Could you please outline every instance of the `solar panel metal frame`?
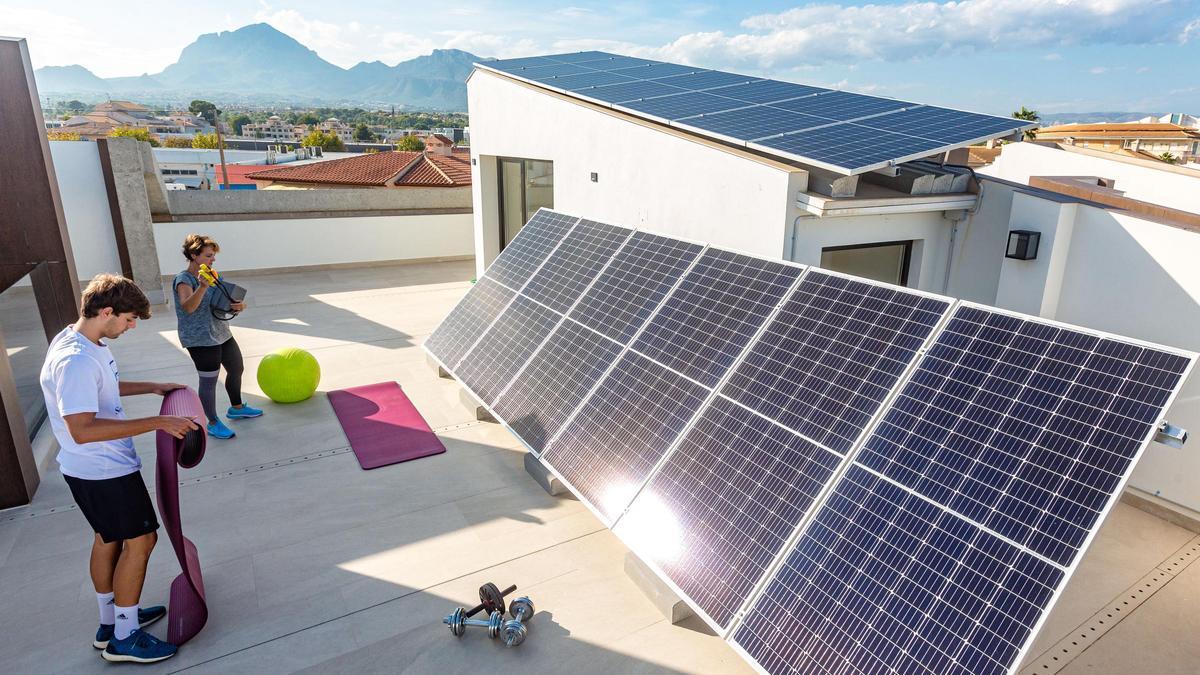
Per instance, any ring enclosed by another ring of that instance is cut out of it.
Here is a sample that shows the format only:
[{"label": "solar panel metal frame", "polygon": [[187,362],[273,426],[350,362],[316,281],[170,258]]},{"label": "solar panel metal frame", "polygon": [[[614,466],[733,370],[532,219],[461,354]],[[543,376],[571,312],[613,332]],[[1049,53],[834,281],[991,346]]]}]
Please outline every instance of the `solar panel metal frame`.
[{"label": "solar panel metal frame", "polygon": [[[759,144],[750,139],[722,136],[694,127],[679,125],[672,121],[649,116],[623,107],[619,102],[602,99],[590,94],[596,94],[594,89],[571,91],[554,86],[553,80],[540,82],[516,73],[507,72],[486,62],[476,62],[473,67],[498,75],[522,81],[537,87],[558,92],[571,98],[582,99],[595,104],[646,119],[650,119],[673,127],[680,126],[689,132],[699,134],[744,147],[846,175],[856,175],[947,152],[954,149],[1005,136],[1004,134],[994,132],[954,143],[943,143],[918,152],[909,153],[902,156],[855,166],[846,166],[828,162]],[[1013,128],[1009,135],[1037,126],[1035,122],[1024,122],[1014,119]],[[944,106],[926,106],[945,110],[975,115],[982,114]],[[537,62],[541,65],[549,65],[568,62],[554,61],[555,55],[538,57],[550,63]],[[636,81],[645,82],[664,83],[670,81],[661,78],[641,79]],[[689,91],[698,91],[719,93],[720,86],[709,89],[694,89]],[[571,61],[570,65],[586,66],[591,61]],[[843,124],[849,121],[831,120],[831,124]],[[631,70],[620,74],[637,77]],[[925,105],[914,102],[907,102],[912,104],[909,108]],[[918,137],[933,143],[940,141]],[[707,70],[696,68],[697,73]],[[769,105],[767,104],[747,104],[751,105]],[[807,96],[820,95],[814,93]],[[529,64],[525,67],[535,67]]]},{"label": "solar panel metal frame", "polygon": [[[857,449],[869,436],[880,417],[902,385],[906,383],[920,358],[948,320],[956,306],[954,299],[934,293],[903,287],[896,287],[904,292],[947,301],[948,305],[941,318],[924,341],[922,346],[884,399],[876,413],[867,423],[849,450],[843,454],[807,437],[747,406],[727,397],[734,404],[804,439],[820,448],[842,457],[827,483],[822,488],[803,517],[783,543],[774,560],[768,564],[740,607],[735,612],[727,627],[723,627],[705,612],[651,560],[639,555],[639,559],[681,598],[686,598],[692,610],[730,644],[734,644],[730,639],[747,611],[763,592],[790,549],[827,498],[833,487],[852,463]],[[726,383],[794,294],[810,271],[851,280],[885,286],[895,286],[821,268],[808,266],[753,337],[716,387],[713,394],[684,429],[649,475],[631,501],[630,506],[665,464]],[[634,546],[614,529],[614,533],[635,552]],[[754,664],[754,660],[742,653],[747,662]],[[620,521],[619,516],[610,527],[615,528]]]},{"label": "solar panel metal frame", "polygon": [[[760,582],[730,624],[730,629],[721,635],[731,647],[758,671],[764,672],[754,659],[732,638],[748,612],[765,592],[769,584],[850,468],[865,444],[877,428],[903,389],[909,382],[924,360],[929,348],[941,335],[958,308],[966,307],[1026,320],[1033,320],[1050,326],[1165,352],[1189,359],[1189,364],[1180,376],[1180,384],[1162,406],[1164,416],[1173,404],[1193,371],[1200,354],[1094,329],[1029,315],[969,301],[957,300],[952,302],[937,326],[864,430],[809,511],[764,575]],[[1040,631],[1084,558],[1099,530],[1103,527],[1146,449],[1154,441],[1158,425],[1152,425],[1150,430],[1131,460],[1125,474],[1079,548],[1079,554],[1069,566],[1064,567],[1034,552],[1036,556],[1064,570],[1064,576],[1046,604],[1009,669],[1013,674],[1022,666]],[[969,522],[992,535],[1007,541],[1003,536],[898,483],[905,491]]]}]

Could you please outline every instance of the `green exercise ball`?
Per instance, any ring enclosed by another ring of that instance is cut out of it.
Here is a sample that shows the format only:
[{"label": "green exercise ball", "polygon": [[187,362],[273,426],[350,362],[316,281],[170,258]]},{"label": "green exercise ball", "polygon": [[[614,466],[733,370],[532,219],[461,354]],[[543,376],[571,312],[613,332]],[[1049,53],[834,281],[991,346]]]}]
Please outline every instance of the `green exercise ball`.
[{"label": "green exercise ball", "polygon": [[308,352],[300,348],[289,347],[279,349],[265,356],[260,363],[257,372],[257,380],[262,391],[273,401],[279,403],[293,403],[309,399],[316,390],[321,378],[320,366],[315,358]]}]

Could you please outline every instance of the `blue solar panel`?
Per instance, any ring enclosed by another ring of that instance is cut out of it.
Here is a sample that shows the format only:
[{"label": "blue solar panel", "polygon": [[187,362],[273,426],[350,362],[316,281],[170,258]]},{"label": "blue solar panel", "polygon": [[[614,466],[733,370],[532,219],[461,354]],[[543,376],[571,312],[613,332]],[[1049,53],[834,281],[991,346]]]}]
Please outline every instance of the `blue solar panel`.
[{"label": "blue solar panel", "polygon": [[533,357],[493,407],[516,434],[536,452],[540,452],[549,438],[556,432],[621,352],[621,346],[568,319],[562,323],[546,343]]},{"label": "blue solar panel", "polygon": [[448,368],[452,369],[511,301],[515,293],[485,276],[474,285],[426,341],[424,346]]},{"label": "blue solar panel", "polygon": [[733,635],[735,642],[768,673],[815,672],[874,672],[981,674],[1006,672],[1031,634],[1042,611],[1065,576],[1063,571],[979,527],[857,467],[851,467]]},{"label": "blue solar panel", "polygon": [[[781,154],[798,161],[824,165],[840,172],[853,174],[925,156],[968,142],[1002,136],[1028,125],[1024,122],[866,95],[770,80],[756,80],[751,76],[591,52],[534,59],[486,62],[482,65],[605,104],[619,106],[658,121],[690,118],[693,122],[678,125],[697,133],[715,135],[732,142],[751,143],[781,134],[787,141],[757,144],[757,149]],[[668,101],[643,101],[685,91],[699,91],[769,108],[762,111],[708,120],[706,113],[721,114],[722,106],[706,96]],[[777,116],[773,109],[797,113],[800,117]],[[632,82],[614,81],[611,75],[631,78]],[[572,75],[574,68],[581,68],[588,74]],[[832,125],[828,129],[812,130],[822,124]]]},{"label": "blue solar panel", "polygon": [[792,100],[775,102],[771,106],[795,112],[809,114],[833,120],[844,121],[891,111],[896,111],[916,105],[908,102],[869,96],[840,91],[831,91],[827,93]]},{"label": "blue solar panel", "polygon": [[732,99],[698,92],[689,92],[629,102],[620,105],[626,108],[648,115],[670,120],[702,113],[708,113],[745,107],[746,103]]},{"label": "blue solar panel", "polygon": [[969,307],[960,307],[859,454],[859,462],[975,522],[1064,566],[1070,565],[1143,447],[1189,362],[1186,358],[1029,319]]},{"label": "blue solar panel", "polygon": [[722,393],[840,454],[848,452],[948,309],[948,301],[886,286],[810,270],[722,389]]},{"label": "blue solar panel", "polygon": [[580,498],[585,499],[611,522],[630,502],[651,471],[702,404],[709,391],[633,352],[627,352],[543,455],[543,460],[571,484]]},{"label": "blue solar panel", "polygon": [[583,51],[574,53],[553,55],[553,60],[565,63],[578,63],[588,61],[604,60],[612,56],[606,52],[594,51]]},{"label": "blue solar panel", "polygon": [[933,107],[917,107],[880,116],[858,122],[862,126],[905,135],[928,138],[947,145],[970,141],[996,133],[1015,130],[1022,124],[1020,120],[1008,119]]},{"label": "blue solar panel", "polygon": [[523,77],[537,81],[548,80],[557,77],[562,76],[582,74],[593,72],[586,68],[576,65],[559,63],[557,64],[538,66],[528,66],[521,69],[516,73]]},{"label": "blue solar panel", "polygon": [[715,386],[792,285],[803,268],[711,248],[704,252],[696,265],[682,281],[634,344],[634,348],[653,359],[709,387]]},{"label": "blue solar panel", "polygon": [[652,81],[639,81],[630,83],[599,86],[578,92],[581,95],[612,104],[617,104],[640,99],[675,94],[679,94],[689,91]]},{"label": "blue solar panel", "polygon": [[657,62],[647,66],[619,69],[614,72],[643,80],[647,80],[697,72],[706,72],[702,69],[681,65]]},{"label": "blue solar panel", "polygon": [[755,104],[765,104],[830,91],[828,89],[773,80],[760,80],[746,84],[741,84],[714,89],[711,93],[729,97]]},{"label": "blue solar panel", "polygon": [[703,246],[638,231],[616,255],[612,262],[580,300],[569,316],[623,344],[627,344],[638,330],[649,318],[652,312],[700,253]]},{"label": "blue solar panel", "polygon": [[632,234],[632,230],[582,219],[547,259],[535,275],[521,291],[526,296],[565,314],[612,257],[617,250]]},{"label": "blue solar panel", "polygon": [[827,119],[761,106],[755,106],[738,110],[709,114],[677,120],[673,125],[699,129],[712,133],[734,138],[755,139],[768,136],[831,124]]},{"label": "blue solar panel", "polygon": [[725,628],[784,545],[842,458],[722,397],[716,397],[614,529],[634,550],[655,565],[720,627]]},{"label": "blue solar panel", "polygon": [[484,334],[472,350],[465,356],[455,370],[455,376],[480,398],[481,402],[489,406],[493,405],[499,395],[546,337],[551,333],[560,318],[558,314],[519,295]]},{"label": "blue solar panel", "polygon": [[703,90],[737,84],[747,84],[759,79],[752,77],[718,71],[705,71],[673,76],[660,79],[659,81],[666,84],[692,90]]},{"label": "blue solar panel", "polygon": [[925,139],[903,136],[853,124],[842,124],[756,141],[756,145],[786,153],[810,161],[821,162],[829,165],[854,169],[883,165],[889,162],[924,156],[941,147]]},{"label": "blue solar panel", "polygon": [[541,81],[545,84],[568,91],[577,91],[584,94],[593,87],[606,85],[637,82],[637,80],[624,76],[606,72],[590,72],[588,73],[562,76]]},{"label": "blue solar panel", "polygon": [[485,276],[506,286],[513,290],[519,290],[533,275],[563,238],[574,226],[578,219],[543,209],[537,212],[505,248],[487,269]]}]

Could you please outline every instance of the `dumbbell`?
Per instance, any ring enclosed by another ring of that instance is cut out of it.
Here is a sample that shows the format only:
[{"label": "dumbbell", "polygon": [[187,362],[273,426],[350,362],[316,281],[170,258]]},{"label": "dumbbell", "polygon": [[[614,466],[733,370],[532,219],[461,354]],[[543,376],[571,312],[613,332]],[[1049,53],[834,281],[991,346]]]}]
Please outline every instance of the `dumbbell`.
[{"label": "dumbbell", "polygon": [[517,585],[512,585],[501,592],[494,583],[489,582],[482,585],[479,589],[480,604],[471,609],[466,612],[465,616],[469,618],[481,611],[485,611],[489,614],[497,610],[502,615],[506,613],[505,597],[513,592],[517,589]]},{"label": "dumbbell", "polygon": [[479,626],[488,628],[488,637],[494,639],[498,637],[504,624],[503,615],[497,611],[492,611],[487,621],[467,619],[464,608],[459,607],[450,615],[444,618],[443,622],[449,626],[452,634],[457,637],[461,637],[465,631],[465,626]]},{"label": "dumbbell", "polygon": [[505,622],[502,631],[505,644],[509,647],[519,646],[525,640],[528,630],[524,623],[531,619],[535,611],[533,603],[529,597],[523,596],[513,601],[510,606],[510,610],[514,618]]}]

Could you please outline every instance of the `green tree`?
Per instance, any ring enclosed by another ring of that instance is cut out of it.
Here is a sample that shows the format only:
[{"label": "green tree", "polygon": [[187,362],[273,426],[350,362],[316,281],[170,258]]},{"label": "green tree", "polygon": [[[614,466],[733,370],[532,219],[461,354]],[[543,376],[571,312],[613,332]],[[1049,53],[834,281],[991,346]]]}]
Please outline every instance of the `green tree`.
[{"label": "green tree", "polygon": [[301,144],[307,147],[314,146],[321,147],[323,150],[344,152],[346,149],[344,143],[336,134],[323,132],[319,130],[314,130],[304,137]]},{"label": "green tree", "polygon": [[[1012,113],[1012,118],[1033,122],[1040,122],[1039,113],[1035,110],[1026,109],[1023,105],[1020,110]],[[1035,140],[1037,132],[1035,128],[1025,130],[1024,134],[1025,140]]]},{"label": "green tree", "polygon": [[169,148],[192,148],[193,139],[185,136],[171,136],[163,139],[163,146]]},{"label": "green tree", "polygon": [[1158,156],[1159,159],[1169,164],[1176,164],[1179,158],[1169,152],[1164,152]]},{"label": "green tree", "polygon": [[215,126],[217,123],[217,118],[219,111],[214,103],[203,100],[193,100],[189,105],[189,111],[204,118],[211,124]]},{"label": "green tree", "polygon": [[190,147],[198,149],[217,149],[218,145],[217,136],[215,132],[208,134],[195,134],[192,139]]},{"label": "green tree", "polygon": [[375,140],[376,136],[365,124],[359,124],[356,128],[354,134],[354,138],[359,141],[370,142]]},{"label": "green tree", "polygon": [[80,101],[72,99],[74,100],[66,101],[60,105],[67,110],[75,112],[79,112],[87,110],[87,105]]},{"label": "green tree", "polygon": [[411,135],[402,137],[397,141],[396,146],[397,150],[408,151],[423,151],[425,147],[424,142],[418,137],[414,135]]},{"label": "green tree", "polygon": [[295,124],[299,124],[314,125],[319,124],[322,120],[316,114],[310,113],[304,113],[297,116],[294,121]]},{"label": "green tree", "polygon": [[154,136],[146,128],[124,127],[118,127],[110,131],[108,137],[122,137],[133,138],[140,141],[147,142],[153,147],[160,147],[158,139]]},{"label": "green tree", "polygon": [[75,132],[56,130],[51,130],[47,132],[47,140],[68,141],[78,141],[82,139],[79,134]]},{"label": "green tree", "polygon": [[243,126],[248,123],[253,123],[253,119],[249,116],[243,113],[239,113],[226,121],[231,126],[234,131],[235,135],[241,135]]}]

